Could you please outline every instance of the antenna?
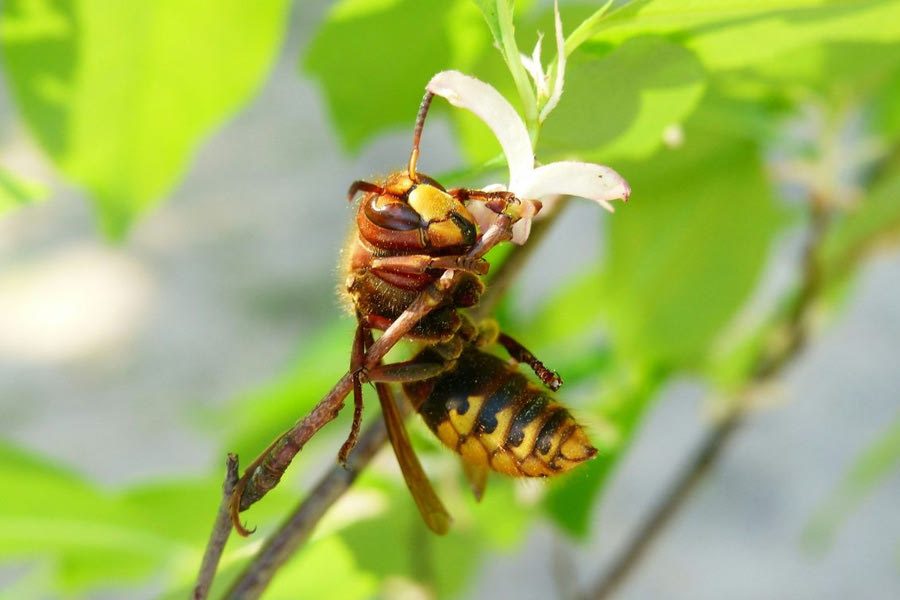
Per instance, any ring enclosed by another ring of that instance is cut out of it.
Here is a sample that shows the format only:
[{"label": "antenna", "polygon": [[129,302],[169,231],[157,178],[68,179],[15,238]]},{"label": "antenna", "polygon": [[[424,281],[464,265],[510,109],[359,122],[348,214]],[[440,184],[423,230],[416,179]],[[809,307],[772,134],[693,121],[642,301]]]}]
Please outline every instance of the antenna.
[{"label": "antenna", "polygon": [[413,139],[413,146],[410,157],[408,167],[408,176],[413,182],[417,181],[417,174],[416,169],[419,153],[419,145],[424,124],[424,122],[434,95],[431,91],[426,91],[419,108],[417,116]]}]

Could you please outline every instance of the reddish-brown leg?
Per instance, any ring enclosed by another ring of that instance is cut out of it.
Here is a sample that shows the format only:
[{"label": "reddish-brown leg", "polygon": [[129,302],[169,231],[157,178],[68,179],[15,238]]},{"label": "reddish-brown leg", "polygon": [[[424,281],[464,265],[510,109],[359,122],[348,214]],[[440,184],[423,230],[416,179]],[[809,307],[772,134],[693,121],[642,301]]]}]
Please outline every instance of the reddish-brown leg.
[{"label": "reddish-brown leg", "polygon": [[364,401],[363,403],[362,382],[381,383],[419,381],[437,376],[452,367],[453,362],[423,362],[413,360],[375,366],[367,369],[363,366],[367,347],[366,340],[372,337],[371,331],[360,322],[353,343],[350,369],[353,374],[354,414],[349,436],[339,451],[338,458],[341,465],[345,465],[350,453],[356,445],[360,431]]},{"label": "reddish-brown leg", "polygon": [[342,446],[338,454],[338,460],[341,465],[345,466],[350,453],[356,445],[361,427],[363,407],[363,397],[361,379],[360,375],[362,370],[365,357],[365,328],[362,323],[358,323],[353,343],[351,354],[350,371],[353,375],[353,387],[354,409],[353,419],[350,432],[347,439]]},{"label": "reddish-brown leg", "polygon": [[455,188],[448,190],[449,194],[464,203],[473,200],[483,202],[486,207],[498,214],[502,214],[509,204],[516,204],[520,202],[513,192],[505,191],[484,191],[475,189],[461,188]]},{"label": "reddish-brown leg", "polygon": [[562,386],[563,382],[558,373],[549,369],[528,350],[517,341],[502,332],[498,335],[497,342],[507,350],[512,358],[518,362],[527,364],[544,384],[551,390],[556,391]]},{"label": "reddish-brown leg", "polygon": [[464,255],[434,257],[429,255],[404,255],[398,256],[377,257],[372,260],[370,267],[374,270],[382,269],[401,273],[422,274],[431,269],[455,270],[469,272],[479,276],[485,275],[488,271],[490,265],[482,259],[477,259]]}]

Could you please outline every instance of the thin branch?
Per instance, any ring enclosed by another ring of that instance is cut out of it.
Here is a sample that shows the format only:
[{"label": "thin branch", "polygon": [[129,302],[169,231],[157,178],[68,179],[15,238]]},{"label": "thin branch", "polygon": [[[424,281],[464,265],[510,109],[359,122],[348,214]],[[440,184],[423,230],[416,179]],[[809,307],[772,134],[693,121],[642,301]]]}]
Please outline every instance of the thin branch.
[{"label": "thin branch", "polygon": [[335,464],[310,492],[294,512],[266,542],[262,548],[222,598],[236,600],[255,600],[263,593],[280,567],[308,540],[315,526],[328,510],[352,484],[361,472],[387,440],[387,432],[383,420],[378,419],[369,426],[361,436],[356,448],[350,455],[345,469]]},{"label": "thin branch", "polygon": [[[745,402],[739,400],[733,403],[727,414],[709,431],[697,450],[647,518],[638,528],[626,546],[613,563],[589,589],[581,596],[582,600],[602,600],[612,597],[644,556],[646,552],[679,511],[720,457],[746,418]],[[752,375],[750,388],[763,384],[778,375],[805,347],[808,337],[807,321],[811,310],[818,300],[823,287],[821,269],[816,258],[829,224],[829,212],[820,198],[811,198],[811,225],[809,237],[802,259],[802,281],[793,305],[786,316],[787,342],[768,354],[761,357]]]},{"label": "thin branch", "polygon": [[232,528],[229,506],[233,490],[238,480],[239,472],[237,455],[231,453],[227,455],[226,466],[226,473],[222,488],[222,499],[204,555],[193,592],[193,600],[205,600],[215,575],[222,554]]},{"label": "thin branch", "polygon": [[[223,598],[255,600],[263,593],[280,567],[308,540],[315,526],[328,510],[352,484],[360,472],[387,441],[387,433],[384,421],[380,418],[369,426],[362,435],[345,468],[335,465],[324,475],[292,514],[266,542],[264,546],[239,576]],[[497,272],[504,272],[503,283],[494,285],[486,289],[482,301],[493,307],[503,292],[513,280],[516,272],[524,266],[524,261],[513,262],[514,267],[505,267],[506,263],[519,253],[530,252],[529,246],[536,245],[538,239],[532,238],[527,245],[515,248]],[[545,230],[553,220],[552,215],[539,224]]]}]

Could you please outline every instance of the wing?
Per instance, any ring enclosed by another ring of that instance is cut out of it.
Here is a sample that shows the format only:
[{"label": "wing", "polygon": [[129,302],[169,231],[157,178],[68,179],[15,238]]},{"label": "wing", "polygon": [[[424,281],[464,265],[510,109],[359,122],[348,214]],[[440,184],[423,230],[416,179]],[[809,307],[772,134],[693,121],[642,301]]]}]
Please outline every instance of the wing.
[{"label": "wing", "polygon": [[377,383],[376,388],[387,428],[388,434],[406,483],[426,524],[431,530],[440,535],[447,533],[451,519],[449,514],[428,480],[412,447],[402,418],[396,406],[393,393],[388,384]]}]

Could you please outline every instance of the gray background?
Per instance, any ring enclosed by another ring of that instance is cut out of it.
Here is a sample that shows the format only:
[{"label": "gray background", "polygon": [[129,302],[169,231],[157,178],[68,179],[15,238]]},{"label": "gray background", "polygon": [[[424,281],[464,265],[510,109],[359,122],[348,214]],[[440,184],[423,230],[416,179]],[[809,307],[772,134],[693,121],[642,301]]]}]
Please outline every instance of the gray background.
[{"label": "gray background", "polygon": [[[0,435],[64,460],[102,483],[116,484],[202,472],[220,462],[217,441],[188,424],[200,406],[221,404],[279,373],[308,335],[337,314],[335,262],[351,215],[343,199],[349,180],[387,172],[406,159],[410,132],[400,131],[376,142],[354,159],[341,154],[316,86],[297,74],[297,59],[324,10],[325,2],[305,2],[294,8],[292,30],[279,62],[258,98],[202,146],[182,183],[165,204],[143,219],[124,247],[103,250],[84,196],[56,179],[15,119],[7,89],[0,91],[0,164],[53,182],[56,191],[50,202],[11,214],[0,221],[0,279],[40,268],[78,250],[104,263],[121,260],[139,282],[144,307],[113,343],[61,360],[31,360],[9,351],[0,356]],[[737,438],[720,465],[623,591],[621,598],[719,599],[724,598],[900,598],[900,479],[892,477],[849,519],[829,553],[816,557],[800,548],[800,537],[809,517],[859,452],[895,417],[900,386],[900,253],[894,250],[874,260],[863,272],[847,311],[788,372],[778,406],[759,413]],[[547,526],[537,528],[520,551],[488,561],[464,598],[555,598],[561,588],[546,549],[572,568],[562,586],[592,580],[649,507],[703,433],[700,406],[707,394],[700,384],[683,380],[666,390],[612,484],[591,543],[580,547],[559,541]],[[593,248],[597,241],[595,207],[572,203],[534,262],[522,294],[529,298],[579,268],[571,250],[572,239]],[[423,169],[435,172],[458,164],[447,128],[437,120],[429,123]],[[554,258],[566,256],[562,272]]]}]

